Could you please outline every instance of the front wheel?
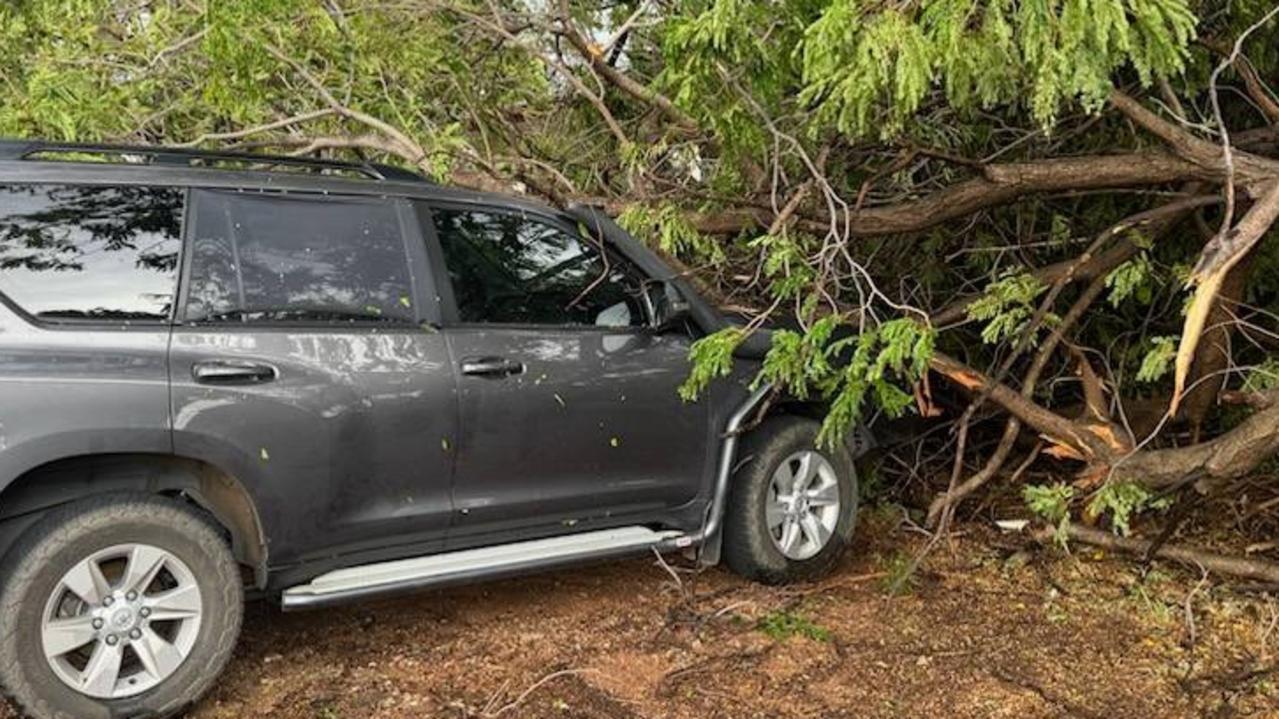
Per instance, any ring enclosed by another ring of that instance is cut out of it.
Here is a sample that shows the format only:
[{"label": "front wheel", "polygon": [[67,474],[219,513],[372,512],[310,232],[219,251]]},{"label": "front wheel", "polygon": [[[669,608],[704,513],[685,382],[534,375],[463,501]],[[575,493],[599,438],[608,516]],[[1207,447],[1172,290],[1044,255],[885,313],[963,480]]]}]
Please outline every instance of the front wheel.
[{"label": "front wheel", "polygon": [[209,518],[190,506],[163,498],[140,495],[102,495],[54,509],[27,532],[9,553],[0,572],[0,615],[6,619],[0,638],[0,684],[31,716],[42,719],[170,716],[189,705],[205,692],[228,661],[242,621],[243,591],[238,568],[223,537]]},{"label": "front wheel", "polygon": [[842,446],[830,451],[816,446],[819,423],[805,418],[780,416],[768,420],[746,438],[742,455],[745,461],[734,475],[725,517],[723,547],[725,561],[732,570],[748,578],[770,584],[780,584],[817,577],[831,569],[852,537],[858,500],[856,476],[851,454]]}]

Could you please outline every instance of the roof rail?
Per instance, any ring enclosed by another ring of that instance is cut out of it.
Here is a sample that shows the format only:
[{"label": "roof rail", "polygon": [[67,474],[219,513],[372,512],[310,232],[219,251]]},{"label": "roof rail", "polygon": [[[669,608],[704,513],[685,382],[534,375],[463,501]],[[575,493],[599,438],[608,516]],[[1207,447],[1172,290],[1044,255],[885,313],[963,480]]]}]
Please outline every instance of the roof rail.
[{"label": "roof rail", "polygon": [[0,139],[0,160],[31,160],[33,155],[82,153],[138,157],[137,164],[171,164],[187,166],[200,166],[204,161],[241,162],[254,164],[355,172],[374,180],[421,182],[429,182],[428,178],[409,170],[379,163],[357,163],[333,160],[187,148],[100,143],[69,143],[38,140]]}]

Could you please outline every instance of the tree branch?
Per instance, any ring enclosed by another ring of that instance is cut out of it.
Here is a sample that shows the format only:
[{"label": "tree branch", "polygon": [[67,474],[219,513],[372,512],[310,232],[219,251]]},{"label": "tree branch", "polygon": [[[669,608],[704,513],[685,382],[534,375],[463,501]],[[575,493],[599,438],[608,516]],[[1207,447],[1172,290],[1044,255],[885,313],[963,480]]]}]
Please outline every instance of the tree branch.
[{"label": "tree branch", "polygon": [[1187,313],[1175,363],[1174,390],[1168,413],[1175,414],[1184,392],[1194,356],[1210,311],[1228,273],[1258,242],[1279,217],[1279,179],[1276,179],[1234,228],[1218,234],[1205,247],[1191,278],[1197,289]]},{"label": "tree branch", "polygon": [[[1252,579],[1269,583],[1279,583],[1279,564],[1236,557],[1232,557],[1184,547],[1166,545],[1158,547],[1153,556],[1174,561],[1198,569],[1204,569],[1221,574]],[[1105,531],[1072,523],[1065,528],[1066,535],[1069,539],[1115,551],[1119,551],[1138,556],[1144,556],[1152,547],[1152,543],[1146,540],[1117,536]],[[1055,528],[1038,528],[1032,535],[1034,539],[1042,543],[1053,541]]]},{"label": "tree branch", "polygon": [[276,121],[255,126],[236,131],[204,134],[191,141],[175,145],[177,147],[196,147],[207,142],[233,140],[305,123],[317,119],[334,115],[337,111],[332,108],[321,109],[284,118]]},{"label": "tree branch", "polygon": [[[1109,238],[1119,237],[1113,247],[1101,252],[1087,252],[1080,256],[1049,265],[1030,271],[1042,284],[1055,285],[1065,277],[1068,284],[1077,281],[1088,281],[1108,273],[1137,254],[1140,249],[1132,240],[1121,235],[1132,230],[1145,230],[1151,237],[1159,237],[1180,221],[1193,209],[1221,203],[1220,195],[1195,195],[1171,202],[1141,213],[1130,216],[1113,225],[1098,235],[1096,245]],[[969,306],[982,295],[976,295],[960,299],[931,316],[931,323],[936,326],[945,326],[964,320]]]},{"label": "tree branch", "polygon": [[1087,461],[1108,462],[1113,455],[1115,448],[1109,438],[1098,435],[1086,427],[1042,407],[1005,384],[994,382],[983,373],[941,352],[936,352],[930,362],[932,369],[969,392],[976,393],[987,390],[991,399],[1025,424],[1039,432],[1049,442],[1055,445],[1068,455]]},{"label": "tree branch", "polygon": [[289,66],[302,77],[304,81],[314,89],[336,114],[363,124],[391,139],[388,150],[420,169],[426,156],[425,150],[411,138],[400,130],[377,118],[349,107],[339,101],[317,78],[298,62],[284,53],[269,42],[263,42],[262,46],[272,57]]},{"label": "tree branch", "polygon": [[[1178,156],[1199,166],[1207,174],[1203,179],[1223,179],[1229,171],[1219,145],[1199,138],[1178,125],[1160,117],[1133,98],[1118,90],[1113,90],[1110,98],[1113,105],[1137,125],[1163,140]],[[1279,161],[1254,155],[1246,152],[1236,151],[1233,158],[1234,174],[1240,185],[1253,197],[1258,197],[1279,175]]]},{"label": "tree branch", "polygon": [[[1232,59],[1231,64],[1242,80],[1248,94],[1271,124],[1279,125],[1279,102],[1268,89],[1247,57],[1240,55]],[[1201,38],[1199,42],[1204,46],[1220,56],[1228,58],[1235,52],[1231,44],[1208,38]]]},{"label": "tree branch", "polygon": [[561,10],[560,19],[564,36],[577,53],[586,60],[598,75],[625,93],[659,110],[675,123],[686,130],[695,130],[699,127],[696,121],[677,107],[668,97],[637,81],[607,62],[602,49],[585,39],[577,29],[570,16],[565,10]]},{"label": "tree branch", "polygon": [[[850,212],[847,223],[838,217],[841,230],[847,227],[849,237],[865,237],[917,232],[994,207],[1011,203],[1030,195],[1056,191],[1106,189],[1163,184],[1188,180],[1220,181],[1222,171],[1204,167],[1166,152],[1140,152],[1120,155],[1095,155],[987,165],[982,176],[964,181],[917,199]],[[688,215],[690,221],[701,233],[729,235],[770,226],[774,214],[763,208],[751,207]],[[830,226],[830,217],[809,215],[795,220],[801,229],[825,234]],[[623,210],[627,202],[582,198],[587,202],[597,202],[616,215]]]}]

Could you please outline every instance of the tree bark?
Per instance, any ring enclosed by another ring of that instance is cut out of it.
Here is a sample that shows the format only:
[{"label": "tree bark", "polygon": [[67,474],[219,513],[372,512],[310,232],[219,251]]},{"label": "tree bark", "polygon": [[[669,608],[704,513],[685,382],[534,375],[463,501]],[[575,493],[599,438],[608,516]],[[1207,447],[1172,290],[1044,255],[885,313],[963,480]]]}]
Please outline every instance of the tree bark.
[{"label": "tree bark", "polygon": [[[864,237],[917,232],[987,209],[1014,202],[1028,195],[1059,191],[1107,189],[1156,185],[1188,180],[1220,181],[1222,173],[1165,152],[1140,152],[1120,155],[1095,155],[987,165],[979,177],[972,178],[914,200],[851,211],[848,217],[833,217],[834,227],[852,237]],[[700,232],[723,235],[769,227],[774,213],[762,208],[738,208],[713,212],[690,214],[689,220]],[[824,233],[833,227],[831,216],[810,214],[798,218],[797,225],[806,231]],[[600,201],[596,198],[581,198],[586,202],[601,204],[614,215],[634,200]]]},{"label": "tree bark", "polygon": [[1196,487],[1201,491],[1209,492],[1228,480],[1246,476],[1279,450],[1279,390],[1267,394],[1266,406],[1253,414],[1232,430],[1211,440],[1186,447],[1143,451],[1115,462],[1112,475],[1114,480],[1134,482],[1150,488],[1160,489],[1178,485],[1190,477],[1199,477]]},{"label": "tree bark", "polygon": [[1183,332],[1176,357],[1173,395],[1170,404],[1170,413],[1175,414],[1183,395],[1196,350],[1210,311],[1214,305],[1226,276],[1257,244],[1279,217],[1279,175],[1272,177],[1264,192],[1237,224],[1214,237],[1205,247],[1191,278],[1197,289],[1186,315]]},{"label": "tree bark", "polygon": [[[1267,583],[1279,583],[1279,564],[1264,561],[1220,555],[1200,550],[1172,545],[1163,545],[1154,552],[1155,557],[1171,560],[1194,568],[1231,576],[1251,579]],[[1116,536],[1106,531],[1071,523],[1066,529],[1066,534],[1069,539],[1115,551],[1136,555],[1144,555],[1151,549],[1151,542],[1140,539]],[[1053,527],[1036,529],[1032,534],[1035,540],[1045,544],[1052,541],[1055,531]]]},{"label": "tree bark", "polygon": [[[1039,432],[1044,439],[1056,447],[1056,456],[1088,462],[1088,476],[1112,481],[1136,483],[1151,489],[1163,489],[1180,485],[1192,478],[1197,479],[1197,490],[1210,492],[1226,481],[1247,475],[1279,450],[1279,390],[1274,390],[1252,403],[1261,408],[1232,430],[1208,441],[1182,448],[1130,451],[1121,437],[1112,436],[1106,425],[1086,424],[1065,418],[1039,405],[1003,384],[996,384],[989,392],[990,398],[1027,426]],[[982,373],[938,351],[931,362],[933,370],[972,393],[981,392],[990,380]]]},{"label": "tree bark", "polygon": [[[1114,437],[1108,437],[1096,427],[1083,425],[1061,416],[1041,406],[1004,384],[996,383],[989,390],[989,397],[1028,426],[1041,433],[1044,439],[1057,449],[1059,455],[1090,462],[1108,462],[1122,444]],[[986,375],[941,352],[935,352],[930,364],[932,369],[970,392],[980,392],[992,382]]]}]

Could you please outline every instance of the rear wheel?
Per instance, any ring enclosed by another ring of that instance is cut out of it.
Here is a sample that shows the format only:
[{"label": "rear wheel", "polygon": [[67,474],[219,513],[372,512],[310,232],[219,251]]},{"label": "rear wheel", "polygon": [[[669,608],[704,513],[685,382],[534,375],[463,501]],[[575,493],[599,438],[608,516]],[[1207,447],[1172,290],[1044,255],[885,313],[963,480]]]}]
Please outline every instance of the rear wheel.
[{"label": "rear wheel", "polygon": [[857,507],[857,482],[852,458],[845,447],[828,450],[816,446],[819,423],[805,418],[781,416],[770,419],[746,438],[741,456],[746,459],[734,476],[725,518],[723,551],[726,563],[736,572],[757,581],[776,584],[812,578],[830,570],[852,537]]},{"label": "rear wheel", "polygon": [[8,555],[0,572],[0,611],[7,620],[0,636],[0,684],[29,713],[36,718],[168,716],[188,706],[206,691],[228,661],[240,627],[243,602],[239,570],[216,526],[198,510],[172,500],[143,495],[102,495],[55,509],[29,530]]}]

